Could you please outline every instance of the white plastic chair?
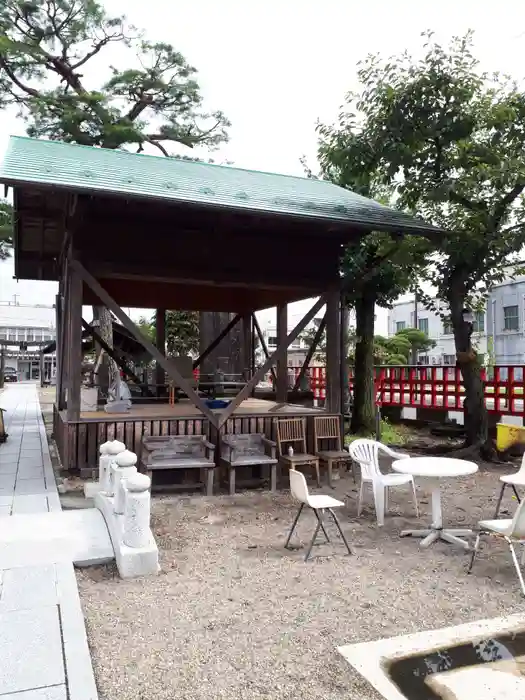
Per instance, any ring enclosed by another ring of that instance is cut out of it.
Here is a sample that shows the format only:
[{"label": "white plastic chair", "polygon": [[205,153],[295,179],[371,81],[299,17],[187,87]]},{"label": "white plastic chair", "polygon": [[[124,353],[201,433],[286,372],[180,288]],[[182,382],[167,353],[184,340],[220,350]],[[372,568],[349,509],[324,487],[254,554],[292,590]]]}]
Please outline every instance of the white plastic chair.
[{"label": "white plastic chair", "polygon": [[521,500],[515,486],[520,486],[525,487],[525,453],[523,456],[521,465],[518,471],[512,474],[500,476],[500,480],[502,485],[495,512],[494,519],[497,519],[506,486],[511,486],[513,491],[519,504]]},{"label": "white plastic chair", "polygon": [[[482,536],[489,535],[503,538],[508,544],[510,549],[513,562],[518,576],[523,596],[525,596],[525,583],[514,545],[519,544],[525,545],[525,500],[522,500],[518,507],[514,516],[512,519],[500,519],[479,521],[479,529],[472,553],[471,559],[467,573],[471,573],[475,557],[478,551],[480,542]],[[525,554],[525,549],[522,555],[522,565]]]},{"label": "white plastic chair", "polygon": [[410,456],[403,453],[397,453],[381,443],[370,439],[357,439],[350,444],[348,448],[353,460],[359,464],[361,473],[361,482],[358,500],[358,517],[361,513],[365,483],[370,483],[372,487],[377,520],[379,526],[383,526],[385,512],[388,508],[388,491],[390,487],[410,484],[412,488],[414,503],[417,517],[419,517],[419,510],[414,480],[411,475],[393,473],[383,474],[379,467],[379,455],[380,451],[395,459],[406,459]]},{"label": "white plastic chair", "polygon": [[302,472],[295,470],[289,470],[291,495],[301,503],[299,510],[294,520],[289,534],[285,544],[285,548],[289,549],[289,543],[305,505],[311,508],[314,512],[317,519],[317,525],[313,536],[308,547],[305,557],[305,563],[308,559],[320,529],[322,530],[327,542],[331,542],[329,538],[324,525],[323,518],[324,511],[327,511],[332,517],[342,539],[350,555],[353,553],[343,532],[333,508],[341,507],[346,504],[328,495],[310,495],[308,489],[305,477]]}]

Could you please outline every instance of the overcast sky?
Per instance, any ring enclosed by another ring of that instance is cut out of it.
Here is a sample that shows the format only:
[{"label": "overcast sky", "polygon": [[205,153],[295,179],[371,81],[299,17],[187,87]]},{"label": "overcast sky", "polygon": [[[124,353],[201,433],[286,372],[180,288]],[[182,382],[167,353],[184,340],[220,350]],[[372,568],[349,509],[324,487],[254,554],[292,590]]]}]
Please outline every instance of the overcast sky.
[{"label": "overcast sky", "polygon": [[[365,3],[346,0],[249,0],[195,0],[191,3],[174,0],[106,0],[108,11],[120,13],[123,7],[132,23],[146,30],[148,38],[170,42],[197,68],[206,108],[223,110],[231,121],[230,141],[213,156],[217,162],[228,161],[241,167],[300,175],[304,172],[299,160],[304,154],[315,167],[316,138],[315,125],[317,120],[328,121],[335,119],[346,92],[356,87],[356,63],[369,53],[393,54],[403,51],[418,52],[421,46],[420,32],[432,27],[439,39],[445,42],[454,34],[463,34],[469,27],[475,30],[476,51],[484,69],[507,72],[521,81],[525,48],[525,4],[510,0],[484,3],[472,0],[442,0],[438,3],[418,0],[369,0]],[[53,284],[13,280],[12,262],[0,264],[0,301],[6,301],[16,293],[20,302],[52,304],[55,288]],[[4,152],[9,134],[24,134],[24,124],[12,113],[0,113],[0,155]],[[377,332],[385,333],[386,313],[379,312]],[[103,55],[122,66],[120,51]],[[86,71],[85,82],[95,87],[97,77]]]}]

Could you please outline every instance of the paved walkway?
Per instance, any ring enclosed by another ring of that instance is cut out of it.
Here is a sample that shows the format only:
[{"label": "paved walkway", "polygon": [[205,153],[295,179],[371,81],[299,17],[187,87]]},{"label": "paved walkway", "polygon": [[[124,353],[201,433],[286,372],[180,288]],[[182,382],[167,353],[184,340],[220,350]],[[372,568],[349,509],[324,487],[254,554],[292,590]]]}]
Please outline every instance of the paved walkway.
[{"label": "paved walkway", "polygon": [[[97,700],[97,694],[73,565],[57,550],[54,556],[48,552],[44,564],[28,566],[26,561],[14,561],[7,549],[0,549],[0,700]],[[61,508],[54,477],[35,384],[8,384],[0,395],[0,406],[6,409],[5,421],[9,439],[0,448],[0,532],[20,529],[20,523],[34,523],[33,514],[41,514],[42,522],[55,521],[55,516],[46,514],[60,513]],[[44,537],[33,528],[27,530],[34,533],[33,549],[38,549]]]}]

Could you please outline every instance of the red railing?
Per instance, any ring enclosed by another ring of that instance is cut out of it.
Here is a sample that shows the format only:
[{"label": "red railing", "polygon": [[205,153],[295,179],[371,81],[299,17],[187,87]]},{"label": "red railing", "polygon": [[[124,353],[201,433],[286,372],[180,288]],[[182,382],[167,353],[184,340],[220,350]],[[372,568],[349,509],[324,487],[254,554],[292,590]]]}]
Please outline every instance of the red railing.
[{"label": "red railing", "polygon": [[[452,411],[463,411],[463,404],[465,395],[461,371],[454,366],[425,366],[409,367],[388,366],[375,368],[375,383],[377,403],[384,406],[437,409]],[[482,370],[483,387],[487,409],[493,413],[525,416],[525,367],[506,365]],[[324,367],[311,367],[309,371],[310,387],[316,399],[321,400],[325,398],[325,375],[326,371]],[[354,382],[353,369],[349,367],[349,387],[352,392]],[[300,373],[300,367],[292,367],[295,377]]]}]

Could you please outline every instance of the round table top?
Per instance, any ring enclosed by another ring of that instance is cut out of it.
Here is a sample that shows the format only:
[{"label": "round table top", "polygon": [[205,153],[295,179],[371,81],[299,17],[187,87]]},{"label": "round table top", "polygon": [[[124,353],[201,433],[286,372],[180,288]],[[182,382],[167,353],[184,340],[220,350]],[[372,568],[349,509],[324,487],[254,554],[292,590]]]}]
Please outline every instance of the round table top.
[{"label": "round table top", "polygon": [[458,459],[443,457],[416,457],[397,460],[392,463],[393,470],[397,472],[414,476],[438,478],[457,477],[472,474],[478,471],[478,466],[473,462]]}]

